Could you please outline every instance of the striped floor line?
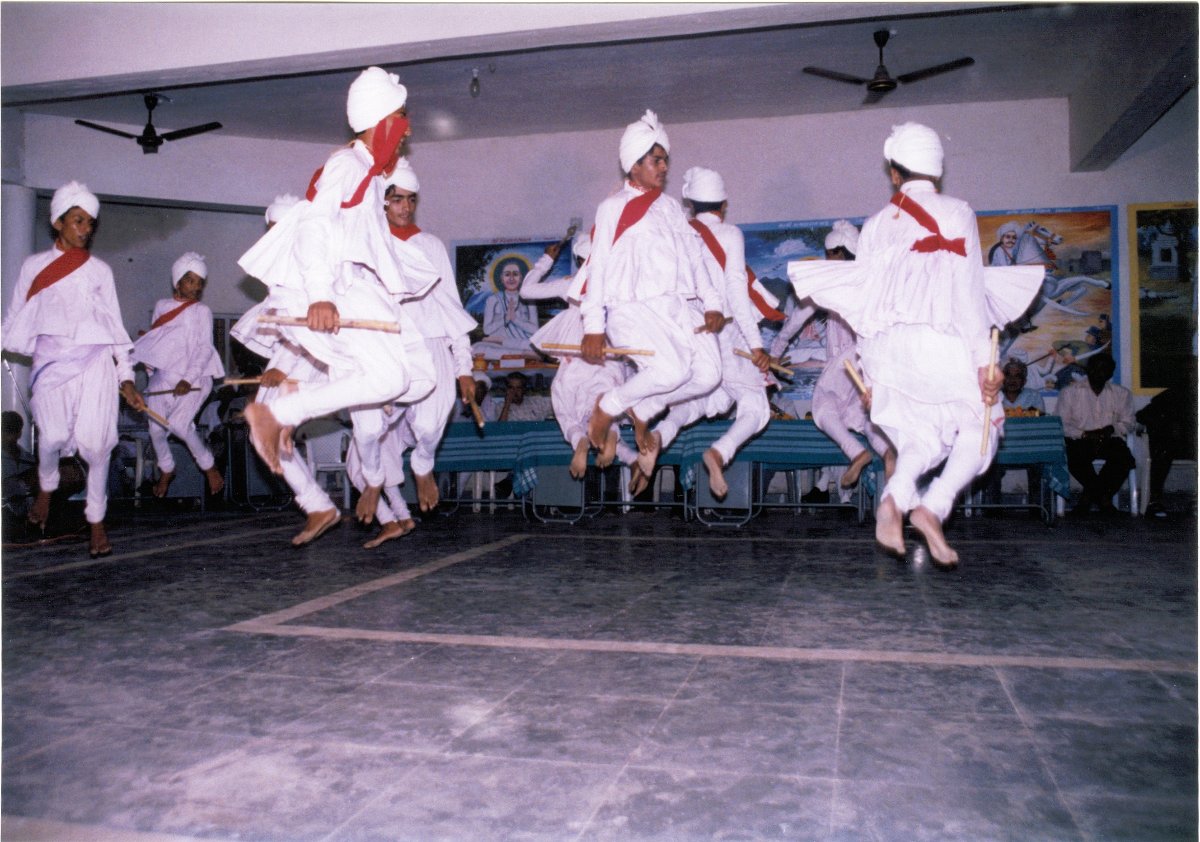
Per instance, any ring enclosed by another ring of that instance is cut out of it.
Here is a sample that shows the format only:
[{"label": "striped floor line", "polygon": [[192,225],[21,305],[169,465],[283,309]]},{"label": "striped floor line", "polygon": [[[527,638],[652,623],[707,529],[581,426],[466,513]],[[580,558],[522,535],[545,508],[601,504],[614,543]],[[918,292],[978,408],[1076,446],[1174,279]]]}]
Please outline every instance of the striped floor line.
[{"label": "striped floor line", "polygon": [[891,650],[787,647],[532,637],[525,636],[428,633],[293,624],[295,620],[494,552],[531,538],[546,539],[544,535],[518,534],[437,559],[429,563],[380,578],[226,627],[223,631],[342,641],[346,640],[559,651],[575,651],[777,660],[796,662],[866,662],[945,666],[1010,667],[1179,673],[1197,673],[1196,662],[1165,660],[965,653]]}]

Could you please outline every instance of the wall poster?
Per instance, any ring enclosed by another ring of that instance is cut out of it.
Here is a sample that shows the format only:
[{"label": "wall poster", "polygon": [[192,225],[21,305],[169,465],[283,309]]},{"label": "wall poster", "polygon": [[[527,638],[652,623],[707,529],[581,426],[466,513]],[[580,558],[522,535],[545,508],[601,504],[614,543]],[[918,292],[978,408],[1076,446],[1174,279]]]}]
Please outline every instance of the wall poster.
[{"label": "wall poster", "polygon": [[1195,202],[1129,205],[1130,294],[1133,373],[1132,386],[1137,393],[1148,394],[1178,383],[1181,378],[1194,378],[1197,320],[1196,252],[1197,240],[1197,206]]}]

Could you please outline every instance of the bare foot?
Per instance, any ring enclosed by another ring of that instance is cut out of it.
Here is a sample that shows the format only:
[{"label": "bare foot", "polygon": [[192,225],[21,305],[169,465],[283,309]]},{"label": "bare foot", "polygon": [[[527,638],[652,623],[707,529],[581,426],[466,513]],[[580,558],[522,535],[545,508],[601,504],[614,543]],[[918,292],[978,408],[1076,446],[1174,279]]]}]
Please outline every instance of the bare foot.
[{"label": "bare foot", "polygon": [[884,497],[877,508],[875,515],[876,519],[876,541],[889,551],[902,557],[905,553],[905,546],[903,538],[903,516],[893,499],[890,495]]},{"label": "bare foot", "polygon": [[656,431],[652,431],[647,434],[647,448],[641,451],[638,456],[636,461],[643,474],[647,477],[652,476],[661,447],[661,435]]},{"label": "bare foot", "polygon": [[424,475],[413,474],[417,488],[419,506],[422,511],[430,511],[436,508],[440,498],[438,486],[435,478],[432,472]]},{"label": "bare foot", "polygon": [[46,491],[39,491],[29,512],[28,517],[29,522],[40,527],[44,528],[48,520],[52,492]]},{"label": "bare foot", "polygon": [[597,398],[593,411],[589,420],[588,431],[588,439],[592,446],[598,449],[602,447],[608,430],[612,423],[614,418],[600,408],[600,398]]},{"label": "bare foot", "polygon": [[709,448],[704,453],[702,459],[709,476],[709,487],[713,497],[718,500],[724,499],[728,492],[728,487],[723,472],[723,461],[720,453],[713,448]]},{"label": "bare foot", "polygon": [[885,453],[883,458],[885,479],[890,479],[894,472],[896,465],[897,456],[895,451],[889,448]]},{"label": "bare foot", "polygon": [[587,438],[582,438],[575,448],[569,466],[569,470],[570,476],[576,479],[582,479],[586,472],[588,455],[590,447],[590,444]]},{"label": "bare foot", "polygon": [[852,488],[857,482],[862,470],[871,463],[872,455],[870,451],[865,450],[853,459],[840,481],[841,488]]},{"label": "bare foot", "polygon": [[395,539],[401,537],[406,533],[399,522],[390,522],[383,525],[381,531],[372,539],[364,543],[363,547],[367,549],[372,549],[377,547],[389,540]]},{"label": "bare foot", "polygon": [[630,467],[630,473],[631,477],[628,489],[631,498],[639,495],[644,492],[649,485],[649,478],[642,472],[638,462],[635,461]]},{"label": "bare foot", "polygon": [[282,474],[279,449],[282,436],[285,428],[280,424],[268,407],[263,404],[255,402],[247,405],[244,410],[244,417],[250,429],[251,441],[256,451],[272,472],[278,475]]},{"label": "bare foot", "polygon": [[291,542],[294,547],[302,546],[311,542],[338,523],[340,519],[340,512],[336,509],[315,512],[308,515],[304,529],[293,538]]},{"label": "bare foot", "polygon": [[103,523],[94,523],[90,525],[89,555],[93,559],[109,556],[112,552],[112,547],[107,537],[106,531]]},{"label": "bare foot", "polygon": [[160,473],[160,476],[153,488],[153,492],[154,496],[161,498],[166,496],[170,485],[175,475],[174,471],[165,471]]},{"label": "bare foot", "polygon": [[597,457],[596,462],[597,467],[602,468],[607,468],[614,462],[619,441],[619,433],[615,425],[609,427],[604,446]]},{"label": "bare foot", "polygon": [[357,519],[364,524],[369,524],[375,519],[375,515],[382,491],[383,485],[373,486],[367,485],[361,494],[357,503],[355,513]]},{"label": "bare foot", "polygon": [[217,495],[225,488],[225,482],[222,473],[214,466],[204,472],[207,482],[210,495]]},{"label": "bare foot", "polygon": [[650,433],[648,421],[641,419],[631,410],[628,414],[634,428],[636,444],[640,452],[645,452],[650,445]]},{"label": "bare foot", "polygon": [[958,565],[959,559],[958,554],[946,542],[942,527],[941,520],[931,511],[923,506],[919,506],[910,513],[910,521],[926,540],[931,556],[936,563],[945,567],[954,567]]}]

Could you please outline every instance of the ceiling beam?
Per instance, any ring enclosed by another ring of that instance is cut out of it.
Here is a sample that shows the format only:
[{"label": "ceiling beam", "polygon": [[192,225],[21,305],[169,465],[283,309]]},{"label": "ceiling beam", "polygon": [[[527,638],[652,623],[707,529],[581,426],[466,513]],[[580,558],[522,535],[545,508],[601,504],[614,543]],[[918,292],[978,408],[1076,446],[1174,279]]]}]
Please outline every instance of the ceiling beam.
[{"label": "ceiling beam", "polygon": [[1069,98],[1069,145],[1071,172],[1103,171],[1123,154],[1184,94],[1197,83],[1197,8],[1192,4],[1148,5],[1130,10],[1131,28],[1123,33],[1118,43],[1110,43],[1097,53],[1086,80]]}]

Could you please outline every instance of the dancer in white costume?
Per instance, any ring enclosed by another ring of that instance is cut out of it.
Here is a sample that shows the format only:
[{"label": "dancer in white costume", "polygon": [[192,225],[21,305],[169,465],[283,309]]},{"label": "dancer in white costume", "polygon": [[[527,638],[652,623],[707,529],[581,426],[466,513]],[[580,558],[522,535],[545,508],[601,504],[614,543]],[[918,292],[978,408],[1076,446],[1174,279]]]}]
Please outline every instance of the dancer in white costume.
[{"label": "dancer in white costume", "polygon": [[196,430],[194,419],[212,389],[213,379],[225,376],[225,369],[213,342],[213,319],[211,310],[200,301],[207,281],[207,268],[203,256],[188,251],[173,263],[171,273],[174,293],[171,298],[161,299],[155,305],[149,330],[134,343],[133,360],[146,366],[151,373],[146,396],[149,408],[169,421],[169,430],[154,422],[148,427],[160,474],[153,491],[156,497],[165,497],[175,473],[175,464],[168,436],[173,434],[183,442],[205,476],[210,494],[216,495],[225,487],[222,472],[216,468],[213,454]]},{"label": "dancer in white costume", "polygon": [[627,178],[621,189],[603,201],[597,210],[592,249],[580,305],[584,326],[582,357],[594,365],[603,364],[606,333],[613,346],[652,350],[654,355],[633,357],[638,372],[600,398],[589,421],[589,439],[594,447],[603,448],[613,419],[628,411],[634,426],[642,473],[649,478],[657,460],[661,438],[653,435],[648,425],[671,405],[710,394],[720,382],[720,356],[716,338],[724,323],[720,291],[705,259],[701,237],[690,227],[678,201],[662,193],[669,168],[669,138],[654,113],[648,110],[642,118],[625,129],[620,146],[620,161]]},{"label": "dancer in white costume", "polygon": [[[438,505],[439,493],[433,470],[436,452],[458,400],[465,404],[472,400],[475,386],[468,335],[478,324],[463,308],[446,248],[440,239],[415,225],[420,183],[408,161],[402,158],[386,181],[385,211],[392,237],[419,249],[439,274],[439,280],[422,296],[394,301],[398,311],[404,311],[410,320],[419,324],[436,374],[435,386],[427,397],[397,409],[403,419],[389,419],[381,441],[386,501],[380,498],[375,511],[383,529],[369,545],[373,547],[408,533],[415,525],[398,493],[403,480],[403,453],[411,448],[409,457],[421,511],[431,511]],[[365,486],[366,478],[361,469],[361,456],[357,443],[353,445],[356,469],[352,476]],[[403,505],[403,518],[395,519],[393,509]]]},{"label": "dancer in white costume", "polygon": [[[864,224],[856,262],[798,261],[788,264],[789,276],[800,300],[811,296],[815,304],[839,313],[858,335],[861,364],[873,383],[871,416],[898,450],[895,471],[882,492],[876,515],[876,539],[889,551],[904,554],[903,514],[927,541],[933,561],[944,566],[957,565],[958,555],[945,540],[942,527],[957,494],[992,462],[1004,415],[997,398],[1002,379],[998,371],[990,373],[989,326],[1006,324],[1026,308],[1041,281],[1041,267],[988,268],[986,281],[974,211],[964,202],[939,194],[936,183],[942,175],[943,150],[937,132],[916,123],[897,125],[883,147],[895,193],[891,202]],[[918,490],[917,479],[945,460],[946,464],[926,490]],[[998,428],[981,455],[985,423]]]},{"label": "dancer in white costume", "polygon": [[56,235],[52,249],[31,256],[24,261],[3,324],[3,349],[32,358],[31,409],[38,432],[38,492],[28,518],[43,528],[49,518],[51,494],[60,486],[59,458],[77,452],[87,464],[85,517],[90,526],[89,554],[95,559],[113,552],[104,525],[111,453],[117,442],[118,392],[138,412],[147,408],[141,394],[136,390],[130,355],[133,346],[122,320],[111,268],[88,252],[100,201],[83,185],[73,181],[57,189],[50,202],[50,221]]},{"label": "dancer in white costume", "polygon": [[375,67],[366,69],[349,88],[347,119],[357,136],[352,144],[335,152],[315,176],[305,198],[238,261],[243,269],[275,290],[291,293],[291,315],[306,318],[306,327],[284,328],[284,333],[327,367],[331,378],[325,383],[307,384],[267,405],[253,402],[245,411],[255,449],[274,472],[281,473],[280,453],[290,451],[292,430],[305,420],[347,409],[351,414],[368,484],[355,513],[365,522],[372,520],[384,480],[379,449],[386,422],[380,407],[390,402],[414,402],[430,394],[436,377],[421,332],[402,310],[395,313],[400,333],[360,329],[340,329],[342,319],[378,320],[381,313],[393,312],[392,296],[420,296],[438,280],[438,272],[418,249],[390,235],[383,209],[383,174],[389,174],[398,160],[401,144],[409,132],[405,104],[407,92],[395,76]]},{"label": "dancer in white costume", "polygon": [[[319,383],[328,380],[328,372],[324,365],[307,354],[302,347],[283,335],[277,326],[258,322],[259,314],[283,314],[300,306],[294,295],[277,288],[268,298],[248,311],[231,329],[231,335],[251,351],[269,359],[254,400],[269,407],[279,399],[295,390],[302,383]],[[293,491],[295,502],[306,515],[306,525],[290,542],[298,547],[309,543],[340,522],[341,513],[328,494],[315,479],[305,459],[294,451],[280,454],[280,465],[283,479]],[[277,196],[265,213],[268,231],[280,221],[289,210],[299,202],[298,198],[289,194]]]},{"label": "dancer in white costume", "polygon": [[[703,415],[722,415],[732,404],[737,409],[731,427],[704,452],[703,461],[709,476],[710,491],[718,501],[729,493],[723,470],[742,446],[765,427],[771,418],[766,388],[776,382],[769,373],[770,358],[764,349],[758,323],[764,317],[779,319],[783,315],[774,309],[779,303],[762,285],[750,279],[745,259],[744,238],[739,228],[724,221],[729,207],[725,184],[719,173],[702,167],[692,167],[685,173],[682,195],[693,211],[691,226],[700,234],[705,246],[705,259],[713,276],[721,279],[722,311],[731,314],[733,323],[718,335],[721,358],[721,385],[704,402]],[[678,416],[677,427],[681,428],[698,419],[699,402],[694,401],[689,405],[675,405],[658,428],[665,446],[669,443],[664,429]]]},{"label": "dancer in white costume", "polygon": [[[561,299],[568,304],[567,309],[557,314],[533,335],[530,343],[543,353],[556,359],[559,365],[550,387],[554,416],[573,452],[569,473],[578,480],[585,475],[590,444],[587,432],[591,415],[599,396],[619,386],[628,375],[627,363],[620,359],[606,358],[602,365],[590,365],[577,354],[544,348],[546,344],[580,345],[584,333],[578,298],[585,275],[584,264],[591,252],[591,236],[581,230],[572,240],[572,252],[577,271],[573,276],[544,280],[559,255],[559,243],[550,245],[524,279],[521,288],[521,297],[527,300]],[[597,467],[607,468],[616,457],[631,465],[638,454],[620,440],[615,421],[607,432],[596,462]]]},{"label": "dancer in white costume", "polygon": [[[894,465],[895,451],[881,429],[869,419],[864,399],[846,371],[846,362],[858,369],[857,337],[843,319],[835,313],[829,313],[826,320],[827,362],[814,387],[812,402],[813,420],[817,427],[833,440],[852,462],[844,471],[839,470],[841,488],[848,489],[855,485],[863,469],[870,463],[872,455],[852,433],[857,432],[865,436],[873,451],[884,457],[888,477]],[[854,260],[858,249],[859,232],[848,220],[837,220],[824,241],[825,260]],[[809,302],[803,302],[788,317],[771,347],[771,356],[777,359],[783,355],[788,344],[818,310]]]}]

